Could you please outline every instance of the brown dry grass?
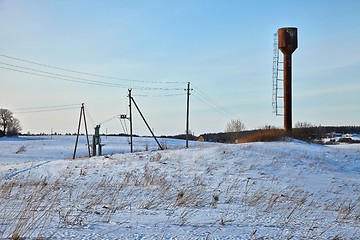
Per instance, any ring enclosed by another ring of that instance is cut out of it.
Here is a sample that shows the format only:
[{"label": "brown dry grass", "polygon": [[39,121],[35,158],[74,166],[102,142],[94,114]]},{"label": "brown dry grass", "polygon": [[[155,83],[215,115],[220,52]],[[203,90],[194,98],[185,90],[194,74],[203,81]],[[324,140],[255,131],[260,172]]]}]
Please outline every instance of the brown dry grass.
[{"label": "brown dry grass", "polygon": [[[266,225],[282,226],[278,229],[290,229],[290,231],[277,230],[275,239],[293,239],[298,230],[292,226],[302,226],[304,239],[319,239],[331,234],[326,232],[339,224],[351,222],[358,223],[360,218],[360,208],[359,199],[348,198],[339,203],[336,198],[330,199],[322,205],[322,200],[318,202],[314,195],[296,187],[290,186],[286,189],[267,187],[262,186],[263,178],[245,177],[242,170],[238,177],[227,174],[217,176],[218,168],[213,166],[204,166],[203,174],[185,176],[181,170],[175,175],[162,170],[162,154],[156,154],[142,169],[125,171],[110,177],[104,176],[94,180],[88,185],[79,188],[73,178],[67,179],[67,174],[62,175],[58,180],[51,182],[42,177],[38,180],[24,179],[15,179],[0,182],[0,223],[0,238],[11,239],[27,238],[32,239],[50,238],[56,234],[56,225],[60,228],[82,227],[92,222],[99,221],[106,223],[115,222],[125,213],[140,211],[155,215],[157,210],[168,212],[168,220],[164,224],[163,231],[165,235],[167,225],[192,226],[199,228],[203,227],[205,223],[197,223],[200,216],[210,215],[215,217],[205,222],[212,226],[219,225],[219,229],[229,224],[242,224],[254,221],[259,221],[259,226],[266,221]],[[333,223],[326,228],[320,222],[322,216],[328,216],[331,211],[334,218]],[[299,225],[298,219],[305,214],[312,220]],[[87,174],[78,174],[78,180],[92,177],[89,169]],[[266,130],[270,137],[280,136],[273,130]],[[257,170],[256,164],[251,164],[243,169]],[[259,235],[263,234],[255,229],[253,236],[260,240]],[[49,232],[48,225],[55,226]],[[340,239],[340,233],[332,239]],[[214,232],[209,232],[209,237]]]},{"label": "brown dry grass", "polygon": [[286,132],[284,130],[278,129],[270,129],[268,130],[262,130],[254,131],[248,134],[237,140],[237,143],[258,142],[264,142],[277,141],[286,136]]}]

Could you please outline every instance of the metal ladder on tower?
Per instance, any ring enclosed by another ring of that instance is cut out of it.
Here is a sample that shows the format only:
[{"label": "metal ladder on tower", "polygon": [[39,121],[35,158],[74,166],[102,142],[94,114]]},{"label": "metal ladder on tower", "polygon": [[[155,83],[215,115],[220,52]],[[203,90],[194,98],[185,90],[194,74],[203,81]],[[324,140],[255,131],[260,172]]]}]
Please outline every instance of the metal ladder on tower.
[{"label": "metal ladder on tower", "polygon": [[273,89],[272,90],[272,103],[273,113],[275,113],[277,117],[278,116],[283,116],[284,114],[284,91],[283,66],[283,60],[279,53],[278,42],[278,36],[277,31],[274,35],[273,63],[272,76]]}]

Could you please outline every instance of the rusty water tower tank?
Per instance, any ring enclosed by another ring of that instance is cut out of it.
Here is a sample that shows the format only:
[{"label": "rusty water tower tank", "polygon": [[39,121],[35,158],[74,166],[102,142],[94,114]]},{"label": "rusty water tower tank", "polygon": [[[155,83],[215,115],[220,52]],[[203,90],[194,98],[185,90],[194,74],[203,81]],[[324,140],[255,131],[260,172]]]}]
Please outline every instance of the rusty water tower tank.
[{"label": "rusty water tower tank", "polygon": [[278,28],[278,47],[284,55],[284,65],[283,70],[284,78],[283,76],[284,82],[284,127],[286,131],[291,132],[292,128],[292,53],[297,49],[298,45],[297,32],[297,28],[291,27],[285,28]]}]

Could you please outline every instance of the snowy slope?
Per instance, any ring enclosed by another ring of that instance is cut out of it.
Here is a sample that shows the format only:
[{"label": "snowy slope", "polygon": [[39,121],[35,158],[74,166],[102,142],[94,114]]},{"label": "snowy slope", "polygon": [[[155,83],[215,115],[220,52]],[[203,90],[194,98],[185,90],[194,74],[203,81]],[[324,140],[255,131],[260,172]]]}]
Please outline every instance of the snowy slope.
[{"label": "snowy slope", "polygon": [[[323,146],[297,142],[250,143],[236,145],[192,143],[190,149],[183,149],[184,141],[166,139],[169,150],[128,153],[126,141],[120,154],[112,154],[119,150],[119,139],[108,139],[107,145],[109,151],[105,157],[81,158],[71,161],[73,143],[66,136],[52,139],[10,141],[0,140],[0,170],[1,188],[0,237],[16,235],[34,238],[38,236],[60,239],[159,239],[307,239],[330,239],[335,238],[360,239],[360,145]],[[151,139],[138,139],[140,148],[152,149],[156,148]],[[82,148],[80,155],[87,155],[84,142]],[[27,146],[25,151],[15,154],[22,146]]]}]

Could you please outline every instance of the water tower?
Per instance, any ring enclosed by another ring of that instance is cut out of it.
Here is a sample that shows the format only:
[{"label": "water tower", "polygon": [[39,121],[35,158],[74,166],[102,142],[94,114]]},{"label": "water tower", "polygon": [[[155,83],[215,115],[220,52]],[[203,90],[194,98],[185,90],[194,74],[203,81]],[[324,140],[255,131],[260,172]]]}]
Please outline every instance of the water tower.
[{"label": "water tower", "polygon": [[287,132],[291,132],[292,128],[292,53],[297,49],[298,45],[297,32],[297,28],[291,27],[284,28],[279,28],[277,33],[278,37],[278,48],[282,52],[284,56],[283,63],[283,80],[284,96],[283,94],[284,100],[284,127]]}]

